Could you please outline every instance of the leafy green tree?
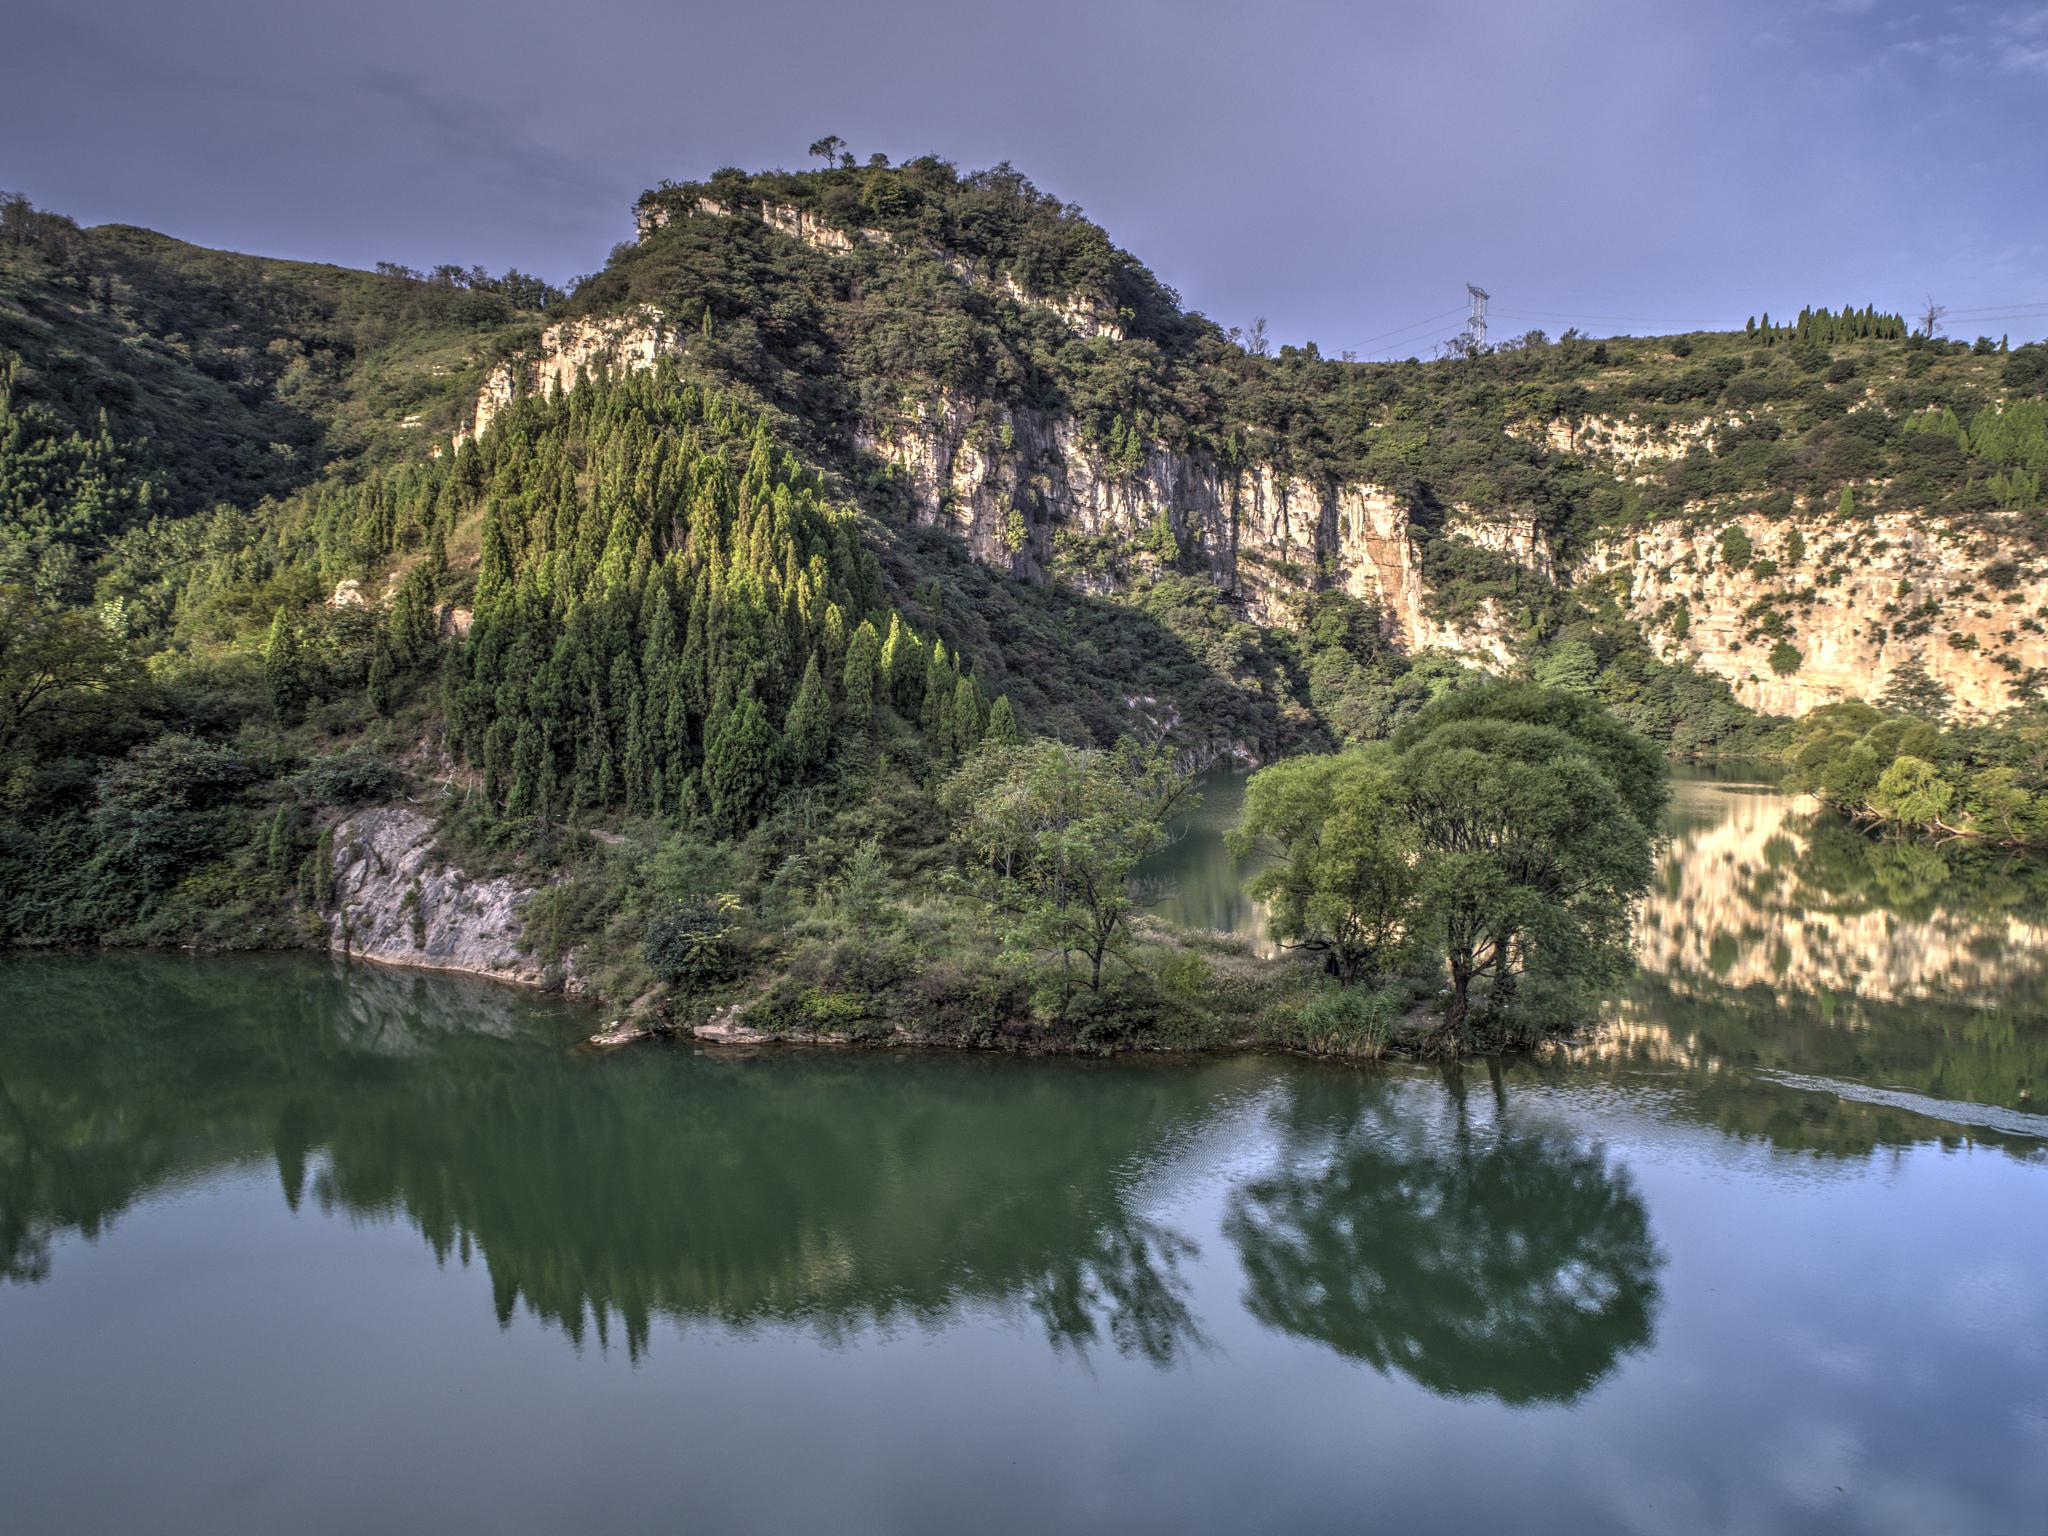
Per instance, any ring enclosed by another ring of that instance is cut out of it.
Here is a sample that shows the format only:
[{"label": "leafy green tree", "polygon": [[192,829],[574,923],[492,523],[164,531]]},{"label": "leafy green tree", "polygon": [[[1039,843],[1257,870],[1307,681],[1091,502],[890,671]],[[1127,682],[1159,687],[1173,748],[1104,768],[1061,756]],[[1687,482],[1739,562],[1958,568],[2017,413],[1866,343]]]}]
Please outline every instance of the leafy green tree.
[{"label": "leafy green tree", "polygon": [[1076,748],[1043,737],[1023,746],[985,748],[949,780],[942,795],[968,857],[987,871],[1015,938],[1031,950],[1059,955],[1064,987],[1079,964],[1090,992],[1101,990],[1105,962],[1129,957],[1130,921],[1139,908],[1131,877],[1139,861],[1166,842],[1166,822],[1197,803],[1192,776],[1178,769],[1169,750],[1144,750],[1126,740],[1111,752]]},{"label": "leafy green tree", "polygon": [[13,769],[31,756],[39,742],[65,728],[89,727],[105,717],[137,683],[140,673],[127,646],[92,612],[46,607],[23,587],[0,585],[0,789]]},{"label": "leafy green tree", "polygon": [[[1549,1007],[1574,1007],[1582,990],[1625,971],[1632,904],[1648,887],[1653,867],[1652,838],[1664,797],[1661,763],[1637,737],[1638,753],[1616,738],[1614,722],[1544,707],[1540,689],[1515,693],[1511,686],[1474,691],[1494,697],[1499,715],[1469,703],[1455,715],[1428,710],[1398,743],[1405,804],[1420,846],[1417,926],[1443,959],[1452,991],[1443,1027],[1444,1043],[1455,1051],[1467,1042],[1473,984],[1484,979],[1490,1016],[1506,1022],[1525,974],[1541,978]],[[1575,723],[1592,727],[1583,737],[1570,728]]]},{"label": "leafy green tree", "polygon": [[1247,785],[1242,816],[1226,840],[1236,858],[1263,851],[1270,861],[1248,885],[1249,895],[1268,906],[1271,932],[1280,942],[1325,954],[1328,967],[1346,986],[1393,962],[1411,938],[1418,887],[1419,850],[1391,752],[1382,747],[1341,754],[1294,758],[1256,772]]},{"label": "leafy green tree", "polygon": [[735,939],[739,909],[738,899],[730,895],[697,896],[680,899],[648,923],[643,945],[644,958],[659,979],[692,994],[731,981],[739,973],[740,959]]},{"label": "leafy green tree", "polygon": [[1936,764],[1915,755],[1901,754],[1884,769],[1868,801],[1879,817],[1929,831],[1951,830],[1944,822],[1956,797],[1956,787]]}]

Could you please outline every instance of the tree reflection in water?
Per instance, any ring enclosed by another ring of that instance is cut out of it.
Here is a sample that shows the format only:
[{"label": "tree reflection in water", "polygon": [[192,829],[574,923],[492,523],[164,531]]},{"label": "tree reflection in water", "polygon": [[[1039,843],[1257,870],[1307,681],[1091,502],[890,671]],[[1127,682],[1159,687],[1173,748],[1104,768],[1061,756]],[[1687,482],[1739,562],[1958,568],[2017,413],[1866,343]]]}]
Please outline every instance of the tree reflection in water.
[{"label": "tree reflection in water", "polygon": [[1248,1181],[1233,1196],[1224,1229],[1241,1254],[1250,1313],[1270,1325],[1450,1396],[1488,1395],[1512,1405],[1573,1401],[1599,1382],[1621,1357],[1651,1343],[1661,1261],[1632,1180],[1601,1151],[1546,1125],[1511,1125],[1504,1095],[1485,1119],[1470,1112],[1460,1083],[1433,1103],[1416,1084],[1366,1085],[1305,1075],[1275,1113],[1282,1151],[1278,1171]]},{"label": "tree reflection in water", "polygon": [[[148,1191],[213,1169],[271,1163],[288,1207],[408,1221],[441,1259],[483,1263],[501,1322],[524,1310],[577,1339],[618,1337],[637,1356],[656,1318],[737,1329],[793,1326],[831,1343],[876,1326],[944,1327],[978,1310],[1035,1317],[1056,1349],[1115,1351],[1167,1367],[1205,1342],[1189,1297],[1198,1239],[1158,1216],[1151,1195],[1214,1132],[1229,1157],[1272,1154],[1272,1170],[1238,1183],[1222,1229],[1243,1263],[1252,1313],[1267,1323],[1446,1393],[1489,1393],[1511,1403],[1571,1399],[1649,1337],[1658,1261],[1628,1178],[1593,1148],[1445,1095],[1434,1083],[1238,1058],[1187,1063],[1098,1063],[825,1052],[738,1059],[653,1050],[597,1059],[564,1050],[576,1022],[513,992],[444,979],[293,963],[120,959],[12,961],[0,975],[0,1011],[21,1023],[0,1034],[0,1281],[45,1279],[55,1233],[98,1234]],[[1233,1118],[1262,1097],[1274,1100],[1268,1123]]]}]

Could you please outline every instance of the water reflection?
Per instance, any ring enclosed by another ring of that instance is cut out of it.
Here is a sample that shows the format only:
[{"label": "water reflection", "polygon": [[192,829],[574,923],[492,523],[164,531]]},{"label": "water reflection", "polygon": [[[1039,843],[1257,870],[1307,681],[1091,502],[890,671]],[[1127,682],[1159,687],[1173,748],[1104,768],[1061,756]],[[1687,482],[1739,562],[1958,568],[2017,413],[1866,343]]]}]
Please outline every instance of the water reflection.
[{"label": "water reflection", "polygon": [[1201,802],[1195,812],[1170,826],[1171,843],[1141,863],[1137,873],[1141,900],[1151,914],[1179,928],[1217,932],[1246,940],[1255,954],[1272,957],[1280,952],[1269,933],[1266,909],[1246,895],[1245,885],[1259,866],[1255,858],[1239,864],[1223,847],[1223,838],[1240,817],[1248,773],[1217,767],[1200,780]]},{"label": "water reflection", "polygon": [[148,1190],[209,1170],[267,1160],[289,1207],[408,1221],[442,1261],[484,1264],[501,1324],[525,1310],[577,1340],[621,1338],[637,1356],[658,1316],[740,1329],[793,1323],[829,1341],[898,1322],[934,1328],[980,1310],[1033,1318],[1054,1348],[1175,1364],[1204,1342],[1191,1276],[1225,1261],[1159,1208],[1160,1180],[1203,1177],[1188,1150],[1212,1132],[1271,1170],[1236,1184],[1225,1229],[1258,1319],[1446,1393],[1489,1393],[1511,1402],[1571,1398],[1648,1337],[1656,1263],[1643,1210],[1624,1175],[1594,1149],[1465,1104],[1433,1079],[1396,1081],[1250,1060],[1138,1065],[789,1052],[739,1059],[656,1051],[597,1059],[565,1048],[577,1023],[522,995],[450,979],[283,963],[250,967],[124,960],[18,960],[0,968],[0,994],[28,1027],[0,1032],[0,1275],[19,1282],[48,1278],[52,1237],[71,1230],[92,1238]]},{"label": "water reflection", "polygon": [[1787,796],[1766,785],[1688,780],[1675,785],[1672,842],[1638,927],[1642,969],[1688,988],[1765,988],[1781,997],[1830,994],[1853,1009],[1871,1003],[1930,1000],[1991,1008],[2012,1002],[2038,1003],[2048,964],[2048,862],[1960,844],[1943,847],[1865,835],[1808,798]]},{"label": "water reflection", "polygon": [[1247,1182],[1233,1195],[1226,1229],[1242,1255],[1250,1313],[1270,1325],[1449,1396],[1491,1396],[1511,1405],[1575,1400],[1652,1339],[1660,1263],[1645,1208],[1628,1175],[1601,1151],[1551,1127],[1514,1125],[1505,1094],[1485,1109],[1470,1108],[1461,1090],[1429,1099],[1388,1088],[1360,1100],[1347,1084],[1304,1078],[1274,1113],[1282,1149],[1280,1169]]},{"label": "water reflection", "polygon": [[[1685,1072],[1724,1128],[1848,1155],[1948,1134],[1991,1139],[2030,1153],[2048,1133],[2040,1098],[2048,1078],[2048,862],[1959,845],[1937,848],[1871,837],[1765,785],[1691,781],[1677,786],[1673,841],[1639,927],[1641,965],[1585,1057],[1617,1064]],[[1940,1122],[1943,1101],[1957,1105],[1947,1126]],[[1760,1073],[1782,1074],[1775,1087],[1760,1084]]]}]

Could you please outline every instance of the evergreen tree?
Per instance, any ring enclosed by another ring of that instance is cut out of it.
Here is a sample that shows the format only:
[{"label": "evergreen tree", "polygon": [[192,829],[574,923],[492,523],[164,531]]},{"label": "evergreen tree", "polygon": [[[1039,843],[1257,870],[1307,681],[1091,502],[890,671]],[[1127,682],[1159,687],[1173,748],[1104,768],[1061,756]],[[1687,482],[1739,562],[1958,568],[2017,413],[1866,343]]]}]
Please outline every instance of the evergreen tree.
[{"label": "evergreen tree", "polygon": [[990,709],[987,726],[983,738],[985,744],[1002,747],[1018,745],[1021,741],[1021,735],[1011,703],[1006,695],[998,695]]},{"label": "evergreen tree", "polygon": [[880,644],[874,624],[864,618],[849,640],[842,678],[842,708],[849,722],[864,727],[871,721],[878,676]]},{"label": "evergreen tree", "polygon": [[823,763],[830,743],[831,707],[816,655],[813,654],[807,663],[783,731],[783,756],[791,771],[798,778],[807,777]]},{"label": "evergreen tree", "polygon": [[707,737],[703,776],[711,818],[720,831],[736,836],[752,826],[769,803],[776,746],[775,735],[758,700],[749,691],[718,716]]},{"label": "evergreen tree", "polygon": [[266,843],[266,863],[273,882],[281,889],[289,889],[297,861],[297,841],[290,808],[280,805],[269,826]]},{"label": "evergreen tree", "polygon": [[275,614],[262,654],[265,687],[273,715],[278,721],[288,723],[296,719],[303,708],[308,691],[300,638],[284,608],[280,607]]}]

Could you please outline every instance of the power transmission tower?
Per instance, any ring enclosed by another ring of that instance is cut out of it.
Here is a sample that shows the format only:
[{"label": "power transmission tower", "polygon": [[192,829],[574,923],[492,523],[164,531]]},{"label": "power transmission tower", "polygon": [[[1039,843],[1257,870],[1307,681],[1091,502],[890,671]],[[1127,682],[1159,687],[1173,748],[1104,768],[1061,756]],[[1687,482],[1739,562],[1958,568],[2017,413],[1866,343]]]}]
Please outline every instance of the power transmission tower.
[{"label": "power transmission tower", "polygon": [[1484,352],[1486,344],[1487,322],[1486,310],[1490,295],[1486,290],[1468,282],[1466,286],[1470,301],[1470,309],[1467,334],[1471,353]]}]

